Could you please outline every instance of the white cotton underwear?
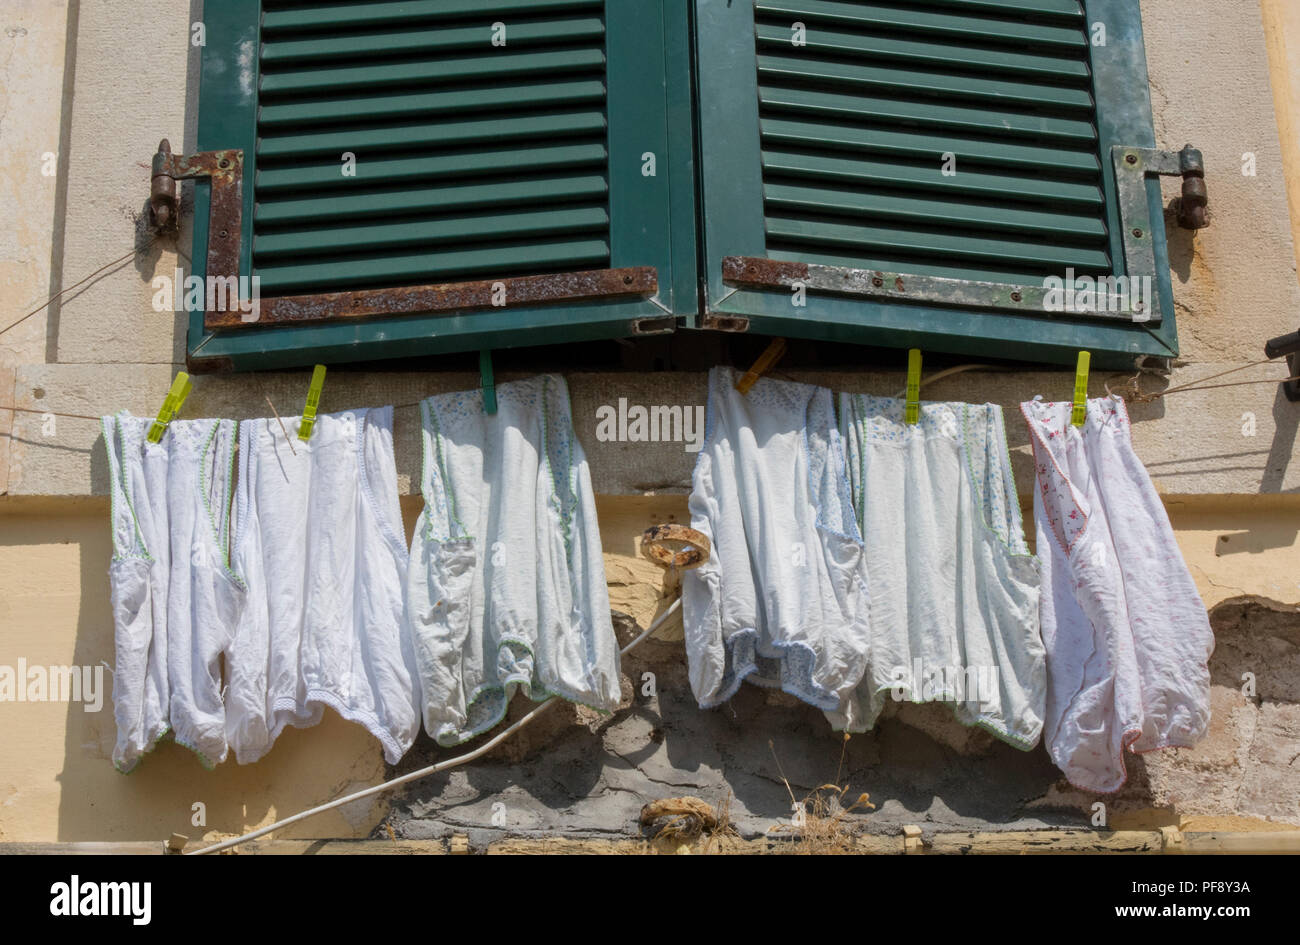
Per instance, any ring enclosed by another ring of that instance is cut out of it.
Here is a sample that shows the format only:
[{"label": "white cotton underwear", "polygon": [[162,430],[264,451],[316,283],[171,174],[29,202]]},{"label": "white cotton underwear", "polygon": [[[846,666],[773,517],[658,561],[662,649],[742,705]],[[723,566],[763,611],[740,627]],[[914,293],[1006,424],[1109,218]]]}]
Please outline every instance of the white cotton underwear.
[{"label": "white cotton underwear", "polygon": [[407,588],[407,613],[423,691],[425,729],[443,746],[455,746],[497,725],[517,687],[535,701],[554,695],[604,711],[616,709],[621,695],[618,648],[612,624],[593,494],[584,452],[573,434],[567,385],[561,376],[547,375],[496,386],[497,414],[486,414],[480,389],[435,396],[422,402],[424,456],[422,486],[425,505],[416,527]]},{"label": "white cotton underwear", "polygon": [[1163,504],[1132,445],[1130,421],[1122,399],[1089,399],[1083,428],[1071,425],[1072,403],[1028,402],[1020,405],[1029,427],[1036,465],[1035,518],[1044,582],[1042,629],[1049,669],[1045,738],[1052,759],[1076,788],[1103,793],[1117,791],[1125,782],[1124,749],[1140,753],[1168,747],[1190,747],[1203,737],[1210,718],[1208,660],[1215,644],[1206,611],[1178,547]]},{"label": "white cotton underwear", "polygon": [[761,377],[745,396],[734,389],[739,374],[728,367],[710,371],[705,441],[696,462],[690,499],[691,525],[710,540],[713,554],[702,566],[683,574],[683,611],[690,683],[701,708],[716,707],[731,697],[743,681],[782,690],[826,711],[839,712],[866,672],[868,652],[868,599],[864,552],[850,504],[840,438],[835,426],[832,393],[824,388]]},{"label": "white cotton underwear", "polygon": [[248,420],[240,426],[240,471],[233,550],[234,568],[248,583],[248,596],[228,658],[227,728],[229,741],[240,764],[256,761],[267,753],[285,726],[306,727],[320,722],[325,706],[363,726],[380,741],[387,763],[399,761],[418,733],[418,696],[413,654],[403,622],[403,586],[408,556],[402,533],[392,432],[391,406],[319,415],[308,442],[297,438],[301,418],[277,419]]},{"label": "white cotton underwear", "polygon": [[122,413],[102,418],[111,484],[114,556],[110,565],[111,598],[115,630],[114,707],[117,735],[112,759],[118,770],[128,773],[168,730],[177,742],[191,749],[209,769],[226,757],[225,718],[221,695],[221,654],[226,651],[244,595],[243,584],[230,568],[226,556],[229,500],[236,424],[228,420],[173,420],[159,444],[147,442],[151,420]]},{"label": "white cotton underwear", "polygon": [[1040,577],[1036,561],[1026,546],[1000,406],[922,402],[918,424],[906,424],[903,400],[854,394],[841,394],[841,420],[854,506],[866,549],[867,579],[871,595],[869,673],[834,721],[851,732],[873,727],[887,699],[949,702],[959,722],[980,727],[1021,750],[1032,748],[1041,735],[1046,689],[1045,655],[1039,629]]}]

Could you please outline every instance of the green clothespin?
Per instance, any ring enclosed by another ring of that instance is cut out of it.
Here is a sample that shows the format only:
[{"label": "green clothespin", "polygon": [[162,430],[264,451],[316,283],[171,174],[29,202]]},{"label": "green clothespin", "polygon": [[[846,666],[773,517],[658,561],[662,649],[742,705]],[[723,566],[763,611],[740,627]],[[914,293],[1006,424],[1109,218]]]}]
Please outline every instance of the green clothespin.
[{"label": "green clothespin", "polygon": [[155,443],[160,443],[169,423],[178,415],[193,386],[188,374],[184,372],[178,372],[158,414],[147,435],[148,442]]},{"label": "green clothespin", "polygon": [[327,368],[323,365],[317,364],[314,368],[305,405],[302,414],[298,435],[299,439],[303,441],[309,440],[313,431]]},{"label": "green clothespin", "polygon": [[905,415],[905,422],[910,425],[919,423],[920,413],[919,388],[920,390],[922,357],[920,349],[910,349],[908,355],[908,374],[906,392]]},{"label": "green clothespin", "polygon": [[485,412],[490,415],[497,414],[497,404],[495,383],[490,350],[481,350],[479,360],[483,401]]},{"label": "green clothespin", "polygon": [[1071,421],[1075,427],[1082,427],[1086,419],[1089,373],[1090,367],[1090,353],[1086,351],[1080,351],[1078,357],[1075,382],[1073,406]]}]

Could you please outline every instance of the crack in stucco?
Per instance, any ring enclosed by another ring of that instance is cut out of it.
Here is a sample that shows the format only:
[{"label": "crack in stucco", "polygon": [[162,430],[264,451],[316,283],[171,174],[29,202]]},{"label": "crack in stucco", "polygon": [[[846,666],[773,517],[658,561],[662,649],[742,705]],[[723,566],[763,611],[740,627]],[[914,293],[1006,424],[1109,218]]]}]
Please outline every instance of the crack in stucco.
[{"label": "crack in stucco", "polygon": [[[0,69],[5,79],[4,88],[13,90],[16,86],[10,80],[9,74],[15,50],[16,43],[9,43],[3,65]],[[3,108],[0,112],[0,139],[3,139],[3,129],[4,121],[8,114],[10,95],[6,93],[3,97]],[[14,40],[18,37],[28,35],[28,31],[21,27],[15,27],[5,29],[5,34],[10,40]]]},{"label": "crack in stucco", "polygon": [[698,783],[686,783],[670,781],[655,777],[639,764],[631,760],[614,748],[606,746],[608,752],[626,763],[630,768],[652,783],[676,789],[700,790],[704,787]]},{"label": "crack in stucco", "polygon": [[1222,584],[1214,580],[1202,565],[1194,564],[1192,566],[1205,582],[1214,587],[1221,590],[1233,591],[1240,595],[1244,596],[1249,593],[1243,588],[1235,585]]},{"label": "crack in stucco", "polygon": [[[1240,776],[1237,781],[1237,787],[1234,793],[1233,809],[1237,811],[1243,811],[1242,799],[1247,783],[1247,772],[1250,765],[1253,748],[1259,729],[1259,717],[1252,718],[1251,730],[1246,744],[1239,755],[1242,760],[1240,767]],[[1248,701],[1247,705],[1257,714],[1260,710],[1260,706]]]}]

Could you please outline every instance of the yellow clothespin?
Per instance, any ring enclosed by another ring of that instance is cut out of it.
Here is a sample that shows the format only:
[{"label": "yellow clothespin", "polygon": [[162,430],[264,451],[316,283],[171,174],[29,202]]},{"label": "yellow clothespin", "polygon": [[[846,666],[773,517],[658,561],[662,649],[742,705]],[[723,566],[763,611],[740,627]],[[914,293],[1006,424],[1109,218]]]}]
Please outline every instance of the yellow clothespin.
[{"label": "yellow clothespin", "polygon": [[908,374],[906,392],[905,415],[905,422],[910,425],[914,425],[919,422],[920,414],[920,405],[919,394],[921,377],[922,357],[920,349],[910,349],[908,353]]},{"label": "yellow clothespin", "polygon": [[784,354],[786,349],[786,341],[781,338],[775,338],[751,367],[736,383],[736,390],[743,394],[747,394],[759,378],[774,366]]},{"label": "yellow clothespin", "polygon": [[1082,351],[1078,354],[1071,421],[1074,426],[1081,427],[1085,424],[1086,417],[1090,360],[1090,352]]},{"label": "yellow clothespin", "polygon": [[158,414],[147,435],[148,442],[155,443],[160,443],[169,423],[178,415],[193,386],[188,374],[184,372],[178,372]]},{"label": "yellow clothespin", "polygon": [[303,410],[298,434],[299,440],[306,441],[310,439],[316,419],[327,367],[318,363],[314,368],[305,406]]}]

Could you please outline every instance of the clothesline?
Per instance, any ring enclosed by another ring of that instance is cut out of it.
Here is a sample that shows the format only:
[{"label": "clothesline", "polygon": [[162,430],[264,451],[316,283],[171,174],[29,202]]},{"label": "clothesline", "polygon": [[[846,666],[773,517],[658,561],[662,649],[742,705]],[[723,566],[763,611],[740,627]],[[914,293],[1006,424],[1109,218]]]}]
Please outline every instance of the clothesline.
[{"label": "clothesline", "polygon": [[89,275],[54,294],[38,307],[0,330],[1,335],[43,310],[61,296],[80,286],[109,268],[125,261],[138,253],[150,248],[157,240],[159,236],[154,236],[141,247],[133,249],[122,256],[102,266]]},{"label": "clothesline", "polygon": [[[1140,390],[1140,373],[1130,378],[1129,383],[1132,399],[1143,404],[1176,393],[1198,390],[1205,390],[1265,383],[1275,383],[1271,379],[1235,382],[1216,385],[1205,385],[1204,382],[1222,377],[1255,367],[1273,363],[1274,359],[1267,358],[1243,365],[1203,378],[1170,388],[1164,391],[1145,394]],[[1276,383],[1287,383],[1298,378],[1293,377]]]},{"label": "clothesline", "polygon": [[[1130,379],[1130,393],[1124,399],[1144,403],[1148,403],[1175,393],[1264,384],[1279,384],[1300,381],[1300,375],[1279,379],[1261,379],[1203,386],[1204,381],[1273,362],[1269,360],[1255,362],[1160,392],[1144,393],[1134,389],[1140,375],[1136,375]],[[11,411],[68,418],[99,421],[102,417],[0,404],[0,411]],[[989,369],[989,365],[963,365],[943,371],[922,380],[922,386],[938,381],[942,378],[961,371],[976,369]],[[419,407],[420,401],[393,404],[394,409]],[[272,403],[272,410],[278,421],[279,417]],[[895,397],[901,397],[906,392],[901,392]]]}]

